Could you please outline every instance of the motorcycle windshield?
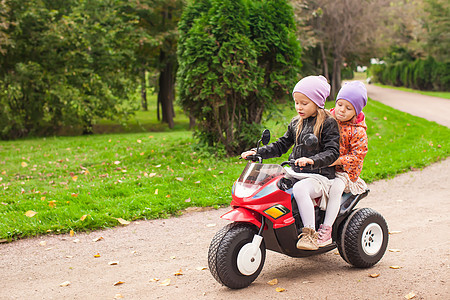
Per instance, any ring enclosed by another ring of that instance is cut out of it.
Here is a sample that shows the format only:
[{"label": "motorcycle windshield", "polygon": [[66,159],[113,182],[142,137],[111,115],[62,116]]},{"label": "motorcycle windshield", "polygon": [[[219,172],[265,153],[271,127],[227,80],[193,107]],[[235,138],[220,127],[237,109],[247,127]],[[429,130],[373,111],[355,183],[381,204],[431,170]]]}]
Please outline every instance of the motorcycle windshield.
[{"label": "motorcycle windshield", "polygon": [[249,162],[243,171],[236,184],[234,191],[235,196],[242,198],[251,196],[254,193],[272,179],[280,175],[286,174],[285,169],[279,165],[275,164],[267,164],[253,163]]}]

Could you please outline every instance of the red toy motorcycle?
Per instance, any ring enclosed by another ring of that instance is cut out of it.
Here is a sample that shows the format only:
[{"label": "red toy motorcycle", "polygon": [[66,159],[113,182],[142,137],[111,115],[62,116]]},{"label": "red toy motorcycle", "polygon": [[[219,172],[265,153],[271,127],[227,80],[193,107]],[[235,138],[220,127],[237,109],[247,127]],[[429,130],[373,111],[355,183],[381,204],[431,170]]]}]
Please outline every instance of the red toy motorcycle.
[{"label": "red toy motorcycle", "polygon": [[[265,261],[266,249],[281,253],[293,257],[305,257],[327,252],[337,247],[342,258],[351,265],[362,268],[371,267],[379,261],[386,251],[388,240],[388,228],[385,219],[377,212],[369,208],[361,208],[355,209],[356,204],[368,194],[369,190],[360,195],[343,194],[339,213],[333,225],[332,237],[333,243],[314,251],[296,249],[296,242],[303,226],[295,200],[292,195],[292,187],[295,182],[286,176],[285,166],[294,162],[284,162],[280,165],[276,164],[262,164],[262,158],[256,154],[252,159],[259,162],[249,162],[232,188],[232,210],[220,217],[234,222],[227,225],[217,232],[210,244],[208,255],[208,262],[211,273],[218,282],[232,289],[237,289],[249,286],[259,276]],[[323,221],[325,212],[316,207],[316,229]],[[258,143],[268,144],[270,137],[270,132],[265,130],[261,139]]]}]

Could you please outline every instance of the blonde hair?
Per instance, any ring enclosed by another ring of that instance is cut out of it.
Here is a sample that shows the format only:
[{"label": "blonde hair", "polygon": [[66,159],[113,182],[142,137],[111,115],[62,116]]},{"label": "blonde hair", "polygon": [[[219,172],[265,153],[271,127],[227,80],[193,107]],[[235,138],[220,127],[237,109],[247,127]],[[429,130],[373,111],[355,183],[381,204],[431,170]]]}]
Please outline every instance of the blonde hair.
[{"label": "blonde hair", "polygon": [[[320,140],[320,136],[322,131],[323,125],[323,124],[328,117],[332,117],[330,113],[324,109],[320,108],[318,108],[317,112],[316,121],[313,130],[314,135]],[[298,120],[296,132],[296,140],[295,138],[296,144],[298,139],[298,138],[302,130],[303,124],[303,120],[302,118],[298,116],[297,119]]]}]

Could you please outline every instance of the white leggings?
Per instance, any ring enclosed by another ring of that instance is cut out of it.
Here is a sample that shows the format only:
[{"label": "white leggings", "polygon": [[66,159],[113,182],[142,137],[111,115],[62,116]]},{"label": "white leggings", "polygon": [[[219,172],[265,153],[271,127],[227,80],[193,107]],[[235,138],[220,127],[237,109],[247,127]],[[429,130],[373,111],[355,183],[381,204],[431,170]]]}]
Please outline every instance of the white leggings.
[{"label": "white leggings", "polygon": [[314,205],[312,200],[323,195],[322,194],[320,183],[316,180],[312,178],[306,178],[295,183],[293,187],[293,194],[297,203],[299,211],[304,227],[315,229],[315,216]]},{"label": "white leggings", "polygon": [[[315,215],[313,199],[323,196],[322,193],[320,184],[316,179],[308,178],[298,181],[293,187],[293,192],[304,227],[307,227],[315,229]],[[336,218],[340,208],[340,200],[346,184],[339,178],[335,178],[330,189],[329,194],[324,222],[324,225],[332,226]]]},{"label": "white leggings", "polygon": [[333,181],[332,185],[329,192],[329,198],[327,204],[326,212],[324,221],[324,225],[332,226],[338,214],[340,207],[340,201],[344,190],[346,185],[341,179],[336,177]]}]

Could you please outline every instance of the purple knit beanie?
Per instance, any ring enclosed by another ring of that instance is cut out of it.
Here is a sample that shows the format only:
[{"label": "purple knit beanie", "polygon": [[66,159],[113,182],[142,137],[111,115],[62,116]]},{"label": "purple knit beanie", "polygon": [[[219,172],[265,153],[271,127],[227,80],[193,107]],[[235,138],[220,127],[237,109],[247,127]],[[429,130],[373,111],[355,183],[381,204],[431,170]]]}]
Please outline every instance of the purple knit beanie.
[{"label": "purple knit beanie", "polygon": [[363,108],[367,103],[367,91],[364,84],[359,81],[353,81],[345,84],[340,90],[336,98],[336,101],[343,99],[349,101],[353,106],[355,110],[357,116],[360,114]]},{"label": "purple knit beanie", "polygon": [[325,77],[321,75],[317,76],[309,76],[305,77],[298,82],[295,86],[293,90],[292,97],[297,92],[304,94],[306,96],[318,106],[318,107],[323,108],[326,100],[330,93],[330,86],[327,81]]}]

